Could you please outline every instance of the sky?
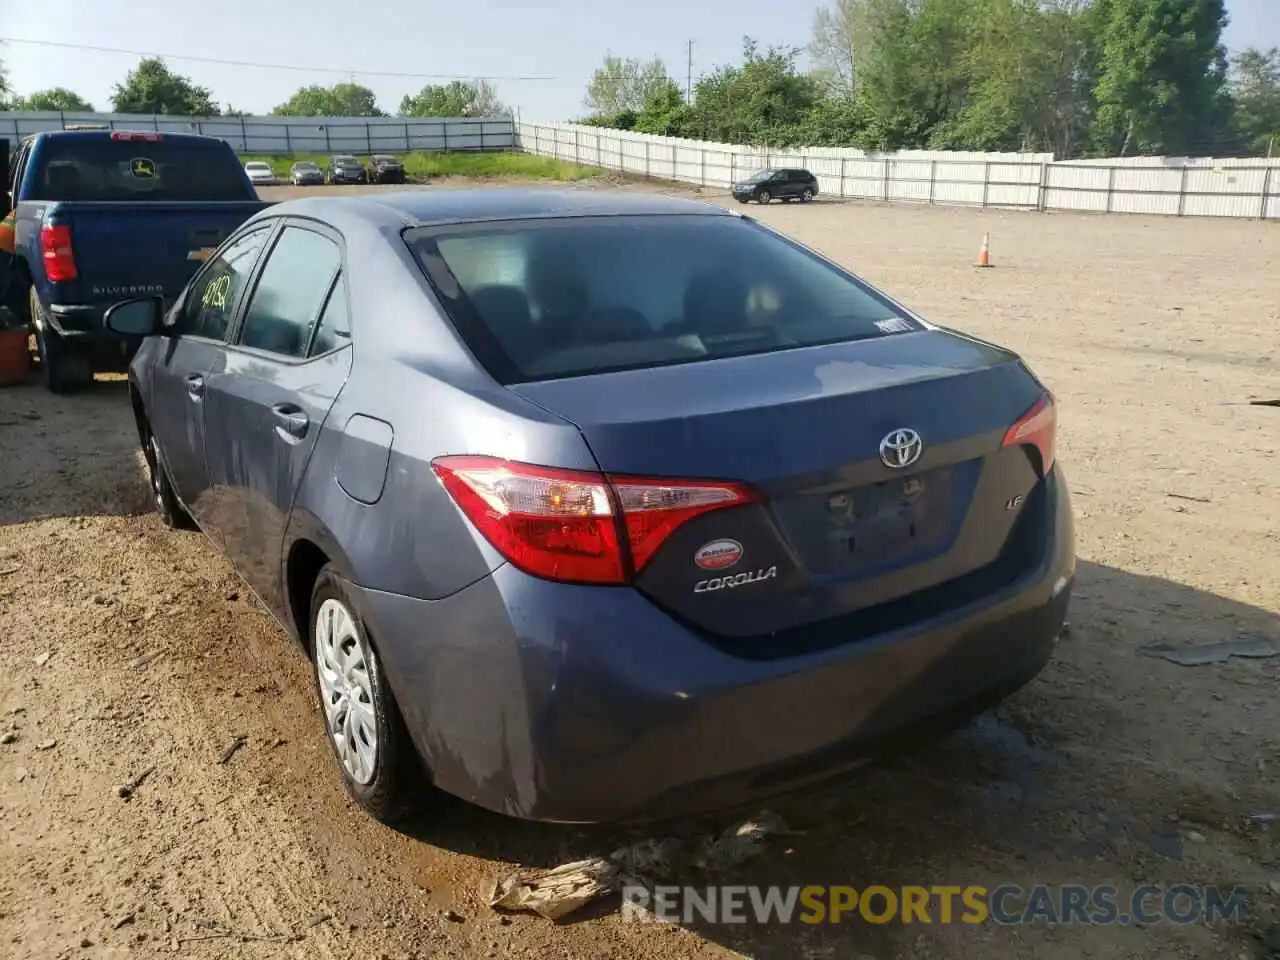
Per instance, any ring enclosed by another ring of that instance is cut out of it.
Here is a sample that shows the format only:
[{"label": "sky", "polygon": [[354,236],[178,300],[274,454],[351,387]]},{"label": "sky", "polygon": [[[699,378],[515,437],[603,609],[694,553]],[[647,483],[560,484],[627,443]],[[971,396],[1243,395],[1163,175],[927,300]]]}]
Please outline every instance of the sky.
[{"label": "sky", "polygon": [[[750,34],[762,44],[803,46],[809,39],[813,8],[804,3],[781,4],[776,0],[557,0],[463,0],[449,4],[419,0],[213,0],[192,6],[165,0],[0,0],[0,55],[18,94],[60,85],[74,90],[101,110],[109,110],[112,88],[137,61],[139,55],[71,49],[17,42],[21,40],[90,45],[164,55],[171,68],[210,89],[216,102],[263,114],[308,83],[327,85],[353,78],[374,91],[383,110],[394,113],[402,96],[430,83],[481,76],[493,78],[501,99],[528,120],[560,120],[582,116],[585,85],[606,53],[648,59],[656,54],[683,85],[687,72],[687,41],[693,40],[693,76],[740,60],[743,34]],[[1231,21],[1224,39],[1229,49],[1280,46],[1280,0],[1226,0]],[[181,59],[183,55],[217,60],[290,65],[305,69],[262,69]],[[437,78],[381,76],[361,72],[441,75]]]}]

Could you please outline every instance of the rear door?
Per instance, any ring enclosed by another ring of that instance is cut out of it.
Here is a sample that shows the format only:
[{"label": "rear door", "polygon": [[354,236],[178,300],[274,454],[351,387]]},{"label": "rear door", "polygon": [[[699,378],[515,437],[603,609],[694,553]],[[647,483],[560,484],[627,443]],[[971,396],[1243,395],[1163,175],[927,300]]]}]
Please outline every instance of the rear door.
[{"label": "rear door", "polygon": [[290,221],[275,238],[247,302],[222,368],[208,383],[207,436],[211,481],[226,497],[227,511],[221,526],[225,550],[240,573],[272,610],[283,610],[280,581],[282,542],[289,511],[323,423],[349,373],[351,361],[349,311],[341,239],[335,232],[309,221]]},{"label": "rear door", "polygon": [[214,536],[217,525],[217,497],[211,497],[205,445],[204,420],[208,381],[224,363],[225,341],[271,231],[271,223],[257,225],[232,241],[204,268],[170,316],[161,336],[163,341],[152,372],[152,392],[148,416],[177,493],[202,528]]}]

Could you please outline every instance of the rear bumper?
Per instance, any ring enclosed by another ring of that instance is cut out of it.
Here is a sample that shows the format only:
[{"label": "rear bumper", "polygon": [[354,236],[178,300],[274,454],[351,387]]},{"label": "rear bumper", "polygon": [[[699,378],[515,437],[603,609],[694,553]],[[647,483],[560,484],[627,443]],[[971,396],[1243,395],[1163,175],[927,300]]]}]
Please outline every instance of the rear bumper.
[{"label": "rear bumper", "polygon": [[104,307],[97,305],[78,305],[54,304],[49,306],[48,315],[55,330],[64,336],[91,336],[96,335],[109,336],[103,324]]},{"label": "rear bumper", "polygon": [[1053,531],[1042,554],[1018,581],[1000,592],[891,632],[805,655],[765,661],[745,659],[710,645],[678,624],[636,590],[555,584],[529,577],[509,566],[441,601],[424,601],[368,590],[355,591],[413,738],[440,788],[496,811],[532,819],[585,822],[663,818],[740,804],[798,787],[853,767],[922,734],[947,730],[1034,678],[1050,657],[1065,618],[1074,571],[1074,536],[1066,484],[1057,471],[1050,482]]}]

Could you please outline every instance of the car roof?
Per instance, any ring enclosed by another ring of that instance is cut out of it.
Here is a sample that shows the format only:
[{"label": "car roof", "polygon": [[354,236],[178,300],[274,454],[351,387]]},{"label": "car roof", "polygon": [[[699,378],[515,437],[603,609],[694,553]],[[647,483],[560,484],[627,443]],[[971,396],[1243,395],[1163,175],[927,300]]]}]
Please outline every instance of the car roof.
[{"label": "car roof", "polygon": [[614,190],[586,190],[511,188],[477,188],[407,191],[336,198],[318,197],[284,201],[269,208],[269,215],[311,216],[341,227],[344,221],[378,227],[397,225],[404,227],[499,220],[630,215],[697,215],[738,216],[729,210],[702,201]]}]

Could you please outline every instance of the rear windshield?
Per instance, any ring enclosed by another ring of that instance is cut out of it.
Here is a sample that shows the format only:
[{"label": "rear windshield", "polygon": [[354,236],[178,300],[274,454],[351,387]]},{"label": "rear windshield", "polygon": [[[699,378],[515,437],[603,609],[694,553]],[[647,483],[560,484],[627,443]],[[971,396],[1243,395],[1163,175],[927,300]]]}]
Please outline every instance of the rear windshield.
[{"label": "rear windshield", "polygon": [[500,382],[509,383],[697,361],[905,333],[921,327],[853,277],[792,242],[747,220],[717,215],[572,217],[411,230],[406,237],[456,326],[478,358]]},{"label": "rear windshield", "polygon": [[120,201],[137,200],[174,201],[240,201],[254,198],[236,155],[223,142],[168,138],[153,142],[77,136],[73,137],[52,137],[41,144],[33,194],[27,199],[40,200]]}]

